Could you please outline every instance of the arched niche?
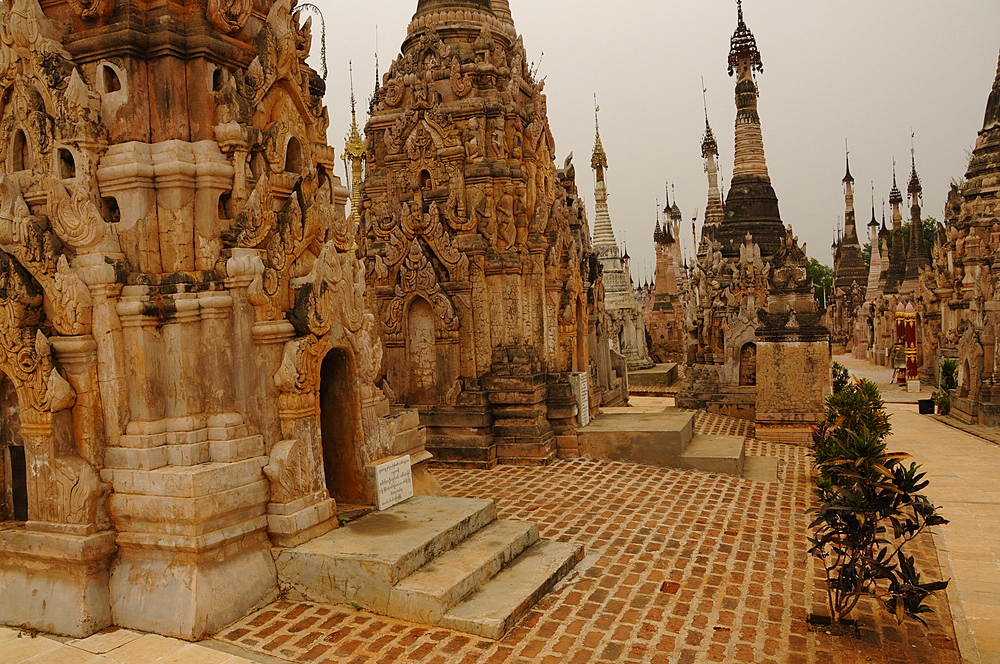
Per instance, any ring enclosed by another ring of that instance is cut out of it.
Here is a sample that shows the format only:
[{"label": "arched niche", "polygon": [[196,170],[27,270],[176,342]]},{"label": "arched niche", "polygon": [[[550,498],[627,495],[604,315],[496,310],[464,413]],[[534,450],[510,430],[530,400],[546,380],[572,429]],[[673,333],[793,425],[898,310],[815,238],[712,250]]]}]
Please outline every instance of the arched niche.
[{"label": "arched niche", "polygon": [[363,435],[360,419],[360,403],[357,387],[356,371],[352,355],[344,349],[334,348],[327,352],[320,366],[320,432],[325,484],[332,498],[339,502],[350,504],[362,504],[367,500],[364,491],[364,464],[361,454]]},{"label": "arched niche", "polygon": [[9,156],[12,172],[24,171],[33,169],[33,161],[30,147],[28,143],[26,133],[21,129],[16,129],[11,140],[10,154]]},{"label": "arched niche", "polygon": [[756,386],[757,354],[756,345],[751,342],[743,345],[740,351],[739,378],[739,385],[744,386]]},{"label": "arched niche", "polygon": [[285,157],[284,172],[298,174],[302,174],[304,170],[304,157],[301,142],[294,136],[289,138],[288,142],[286,146]]},{"label": "arched niche", "polygon": [[14,384],[5,374],[0,373],[0,521],[28,521],[28,500],[27,465],[24,441],[21,434],[19,401]]},{"label": "arched niche", "polygon": [[109,94],[121,91],[123,87],[122,82],[122,74],[118,67],[106,62],[99,65],[99,74],[98,78],[100,91],[103,94]]},{"label": "arched niche", "polygon": [[61,147],[56,150],[56,159],[55,170],[61,179],[71,179],[76,177],[76,159],[70,149]]},{"label": "arched niche", "polygon": [[412,406],[428,406],[438,404],[437,387],[439,383],[435,331],[435,315],[432,307],[424,297],[414,297],[408,307],[406,321],[406,347],[409,364],[408,398],[407,403]]}]

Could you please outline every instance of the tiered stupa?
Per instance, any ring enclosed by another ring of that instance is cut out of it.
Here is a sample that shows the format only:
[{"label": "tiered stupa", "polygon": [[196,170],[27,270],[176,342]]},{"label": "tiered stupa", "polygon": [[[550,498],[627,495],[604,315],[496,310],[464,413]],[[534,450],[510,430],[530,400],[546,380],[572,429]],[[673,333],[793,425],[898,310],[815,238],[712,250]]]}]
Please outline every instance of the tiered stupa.
[{"label": "tiered stupa", "polygon": [[759,438],[797,442],[808,438],[808,426],[823,410],[823,400],[829,388],[829,332],[820,323],[806,267],[805,249],[781,222],[776,198],[768,173],[757,106],[758,89],[753,75],[764,70],[755,38],[743,19],[742,1],[738,0],[738,24],[730,44],[729,73],[737,78],[734,170],[721,224],[713,223],[718,214],[717,184],[713,167],[717,147],[708,128],[701,148],[709,177],[709,205],[699,258],[694,270],[694,292],[688,315],[690,346],[685,381],[676,401],[680,407],[702,408],[756,420]]},{"label": "tiered stupa", "polygon": [[608,205],[608,191],[605,179],[608,161],[601,139],[597,114],[595,111],[595,144],[590,165],[595,173],[595,218],[592,244],[602,266],[605,306],[611,327],[610,339],[613,351],[625,357],[629,370],[651,368],[654,364],[647,351],[646,326],[643,313],[636,299],[627,270],[627,265],[616,240]]},{"label": "tiered stupa", "polygon": [[489,468],[500,462],[539,464],[576,449],[576,427],[602,404],[619,403],[625,398],[625,361],[612,355],[606,336],[598,256],[592,251],[584,205],[576,193],[575,168],[568,159],[561,170],[554,163],[555,143],[549,128],[542,81],[536,80],[505,0],[420,0],[398,57],[384,76],[367,129],[368,156],[363,201],[367,273],[386,347],[386,387],[396,404],[417,407],[439,462]]},{"label": "tiered stupa", "polygon": [[856,217],[854,205],[854,179],[851,174],[848,156],[845,176],[843,180],[845,199],[845,209],[843,235],[834,243],[833,252],[834,283],[828,318],[834,345],[839,352],[850,350],[854,335],[854,330],[861,307],[864,303],[868,269],[865,264],[856,224]]}]

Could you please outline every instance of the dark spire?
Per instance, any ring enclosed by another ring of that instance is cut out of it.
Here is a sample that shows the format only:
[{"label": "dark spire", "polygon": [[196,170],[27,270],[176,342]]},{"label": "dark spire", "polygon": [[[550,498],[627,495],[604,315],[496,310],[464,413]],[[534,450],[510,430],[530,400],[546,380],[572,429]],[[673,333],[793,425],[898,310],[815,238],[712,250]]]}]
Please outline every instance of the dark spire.
[{"label": "dark spire", "polygon": [[983,130],[987,130],[992,128],[998,123],[1000,123],[1000,64],[998,64],[997,74],[990,94],[988,100],[984,120]]},{"label": "dark spire", "polygon": [[915,167],[915,149],[912,142],[915,135],[911,134],[911,172],[908,187],[908,192],[911,196],[915,194],[919,196],[922,192],[922,186]]},{"label": "dark spire", "polygon": [[844,184],[845,183],[849,182],[853,183],[854,179],[851,174],[849,164],[849,150],[846,154],[846,173],[843,179]]},{"label": "dark spire", "polygon": [[889,204],[899,204],[903,202],[903,198],[897,184],[895,159],[893,165],[893,185],[889,197]]},{"label": "dark spire", "polygon": [[704,79],[702,76],[703,96],[703,103],[705,119],[705,132],[702,145],[702,154],[703,158],[708,159],[710,155],[719,156],[718,144],[710,125],[707,110],[707,90],[704,85]]},{"label": "dark spire", "polygon": [[871,201],[871,205],[872,213],[871,220],[868,225],[870,227],[878,227],[878,222],[876,216],[874,204],[874,183],[872,180],[871,185],[872,190]]},{"label": "dark spire", "polygon": [[738,12],[738,26],[731,39],[731,48],[729,56],[729,75],[732,76],[735,72],[741,59],[747,59],[751,68],[759,73],[763,72],[762,60],[753,34],[746,25],[743,17],[742,0],[737,0]]}]

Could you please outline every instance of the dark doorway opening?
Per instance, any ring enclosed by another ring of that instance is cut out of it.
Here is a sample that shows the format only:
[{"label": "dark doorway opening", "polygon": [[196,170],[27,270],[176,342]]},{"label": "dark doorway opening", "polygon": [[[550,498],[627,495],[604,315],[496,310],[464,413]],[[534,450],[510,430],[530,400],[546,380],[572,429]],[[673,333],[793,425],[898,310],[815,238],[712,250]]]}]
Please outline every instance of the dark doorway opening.
[{"label": "dark doorway opening", "polygon": [[9,465],[11,472],[11,485],[13,516],[13,521],[28,521],[27,467],[24,447],[20,445],[12,445],[8,447]]},{"label": "dark doorway opening", "polygon": [[320,427],[325,483],[332,498],[339,502],[361,505],[367,501],[364,491],[364,469],[360,454],[362,432],[359,421],[359,406],[351,357],[344,350],[334,349],[328,352],[321,365],[320,402]]}]

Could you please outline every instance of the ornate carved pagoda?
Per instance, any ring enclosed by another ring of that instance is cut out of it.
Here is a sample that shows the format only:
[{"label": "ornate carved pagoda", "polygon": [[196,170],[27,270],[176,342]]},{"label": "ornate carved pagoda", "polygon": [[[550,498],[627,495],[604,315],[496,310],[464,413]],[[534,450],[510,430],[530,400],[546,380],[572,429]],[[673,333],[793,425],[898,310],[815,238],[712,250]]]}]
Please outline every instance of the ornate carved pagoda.
[{"label": "ornate carved pagoda", "polygon": [[409,452],[415,464],[428,459],[419,436],[403,430],[415,417],[392,416],[379,386],[382,354],[375,317],[366,310],[363,263],[357,258],[355,222],[344,215],[347,191],[334,174],[334,151],[327,145],[323,79],[306,65],[312,28],[286,0],[255,3],[219,0],[194,5],[109,2],[15,0],[0,3],[0,316],[0,470],[0,622],[80,637],[114,624],[191,639],[213,632],[278,592],[272,546],[292,546],[335,527],[334,500],[371,503],[375,492],[365,466],[381,458]]},{"label": "ornate carved pagoda", "polygon": [[536,80],[505,0],[420,0],[398,57],[384,76],[366,130],[368,152],[362,204],[367,274],[387,355],[386,388],[395,404],[419,408],[430,448],[441,462],[490,468],[497,463],[543,463],[576,449],[575,427],[602,404],[621,403],[626,397],[625,359],[610,350],[599,259],[592,249],[584,207],[576,192],[575,170],[569,158],[561,170],[554,164],[555,144],[548,123],[543,81]]}]

